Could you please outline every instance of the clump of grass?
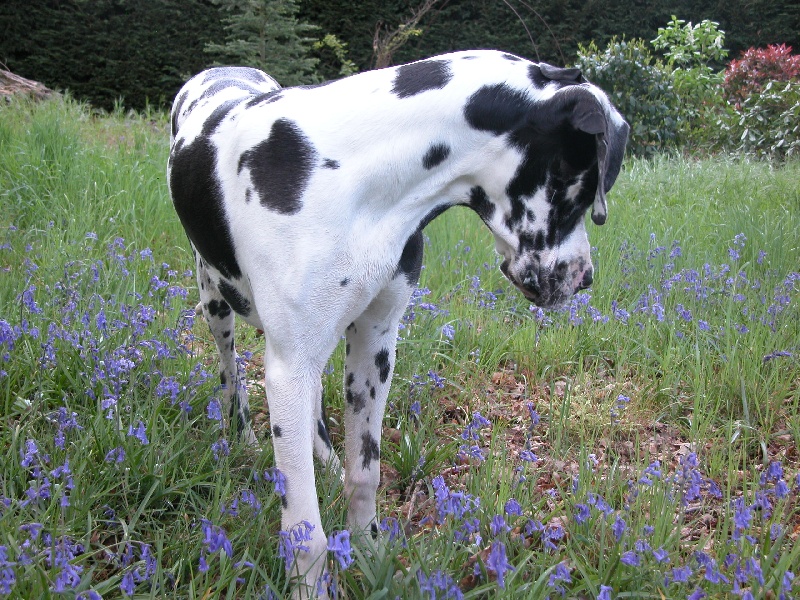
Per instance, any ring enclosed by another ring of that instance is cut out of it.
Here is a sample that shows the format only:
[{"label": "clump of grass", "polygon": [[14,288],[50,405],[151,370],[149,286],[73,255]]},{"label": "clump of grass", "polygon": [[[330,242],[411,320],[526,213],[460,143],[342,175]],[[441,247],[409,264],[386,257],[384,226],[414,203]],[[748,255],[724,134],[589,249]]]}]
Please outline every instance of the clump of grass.
[{"label": "clump of grass", "polygon": [[[631,592],[667,597],[791,597],[797,587],[798,462],[800,382],[797,250],[799,165],[770,166],[723,159],[632,161],[616,186],[609,225],[593,229],[596,286],[557,311],[542,311],[525,303],[498,272],[488,231],[468,211],[451,210],[428,227],[423,278],[405,314],[383,444],[382,537],[377,544],[344,529],[346,502],[336,478],[319,472],[318,482],[330,552],[324,585],[337,597],[439,598],[591,596],[609,598]],[[215,353],[205,324],[195,321],[191,259],[165,190],[166,120],[120,115],[98,117],[68,100],[37,105],[11,103],[0,112],[0,405],[0,441],[6,450],[0,482],[0,596],[11,597],[285,597],[291,549],[302,551],[304,527],[278,534],[281,486],[268,441],[255,453],[227,440],[220,425]],[[341,445],[341,348],[324,378],[335,446]],[[258,381],[260,339],[243,329],[239,335],[250,382]],[[255,415],[259,429],[267,431],[263,409]],[[255,388],[250,395],[255,406],[264,390]]]}]

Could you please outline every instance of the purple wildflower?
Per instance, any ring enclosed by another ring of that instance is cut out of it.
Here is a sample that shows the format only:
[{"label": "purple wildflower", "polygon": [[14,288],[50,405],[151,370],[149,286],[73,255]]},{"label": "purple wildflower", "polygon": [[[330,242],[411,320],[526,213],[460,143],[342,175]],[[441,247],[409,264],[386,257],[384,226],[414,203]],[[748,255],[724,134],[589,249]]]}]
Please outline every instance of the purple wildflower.
[{"label": "purple wildflower", "polygon": [[105,462],[114,463],[118,464],[124,461],[126,455],[124,450],[121,446],[112,449],[106,454],[105,458]]},{"label": "purple wildflower", "polygon": [[150,444],[146,434],[146,428],[144,423],[140,420],[136,428],[133,427],[133,425],[129,425],[128,436],[136,437],[142,445]]},{"label": "purple wildflower", "polygon": [[355,560],[352,555],[352,550],[350,544],[350,533],[347,529],[337,533],[333,532],[328,538],[327,550],[333,553],[335,558],[338,562],[341,569],[345,571]]},{"label": "purple wildflower", "polygon": [[269,481],[274,483],[274,492],[282,497],[286,495],[286,487],[285,489],[286,481],[285,476],[279,471],[277,467],[273,467],[263,472],[265,480]]},{"label": "purple wildflower", "polygon": [[626,551],[621,555],[620,560],[624,564],[631,566],[638,567],[640,564],[640,559],[637,553],[633,551]]},{"label": "purple wildflower", "polygon": [[441,332],[443,336],[450,340],[454,339],[455,330],[452,324],[448,323],[441,327]]},{"label": "purple wildflower", "polygon": [[611,530],[617,542],[619,542],[627,529],[627,525],[620,515],[617,515],[614,522],[611,527]]},{"label": "purple wildflower", "polygon": [[589,507],[585,504],[580,503],[575,505],[576,511],[574,518],[577,523],[582,524],[588,520],[590,516],[590,511]]},{"label": "purple wildflower", "polygon": [[566,594],[566,590],[561,583],[571,583],[572,581],[570,573],[571,569],[563,561],[555,566],[554,571],[550,574],[547,586],[552,588],[562,596]]},{"label": "purple wildflower", "polygon": [[211,420],[222,421],[222,415],[221,406],[219,400],[215,398],[211,398],[207,406],[207,418]]},{"label": "purple wildflower", "polygon": [[122,578],[120,585],[120,590],[127,596],[133,596],[135,589],[135,583],[133,573],[132,571],[128,571]]},{"label": "purple wildflower", "polygon": [[513,566],[507,561],[505,545],[501,542],[495,540],[492,544],[489,556],[488,556],[486,565],[490,570],[494,571],[497,577],[497,582],[501,589],[505,589],[505,575],[507,571],[514,570]]},{"label": "purple wildflower", "polygon": [[522,508],[518,501],[512,498],[505,503],[504,508],[505,513],[511,516],[522,516]]},{"label": "purple wildflower", "polygon": [[601,584],[600,592],[597,597],[597,600],[611,600],[612,597],[611,594],[613,592],[613,588],[609,586],[603,585]]},{"label": "purple wildflower", "polygon": [[672,569],[672,578],[674,582],[682,583],[686,583],[689,579],[693,573],[692,569],[687,565],[683,567],[677,567]]},{"label": "purple wildflower", "polygon": [[654,557],[658,563],[666,563],[670,562],[669,555],[667,551],[663,547],[656,550],[653,550],[652,553]]},{"label": "purple wildflower", "polygon": [[687,600],[701,600],[701,599],[706,597],[707,596],[702,589],[703,588],[697,587],[687,598]]},{"label": "purple wildflower", "polygon": [[491,520],[490,525],[490,529],[492,536],[496,537],[502,533],[510,531],[510,527],[506,523],[504,517],[501,515],[495,515]]},{"label": "purple wildflower", "polygon": [[[417,570],[417,579],[421,592],[428,592],[430,600],[437,600],[437,598],[460,600],[463,598],[463,594],[457,585],[450,576],[440,570],[433,571],[430,576],[426,576],[422,570]],[[437,592],[444,592],[444,595],[437,595]]]}]

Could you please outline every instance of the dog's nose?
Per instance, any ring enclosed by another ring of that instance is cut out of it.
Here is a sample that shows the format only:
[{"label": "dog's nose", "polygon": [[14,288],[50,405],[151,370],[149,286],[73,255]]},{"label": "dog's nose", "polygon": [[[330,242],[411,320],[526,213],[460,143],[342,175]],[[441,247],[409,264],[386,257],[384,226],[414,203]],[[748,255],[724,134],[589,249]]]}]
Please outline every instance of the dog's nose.
[{"label": "dog's nose", "polygon": [[527,273],[525,278],[522,282],[523,286],[528,290],[536,294],[540,294],[541,290],[538,276],[533,270],[529,270]]},{"label": "dog's nose", "polygon": [[588,289],[592,285],[593,281],[593,270],[594,269],[590,268],[584,272],[583,276],[579,285],[579,289]]}]

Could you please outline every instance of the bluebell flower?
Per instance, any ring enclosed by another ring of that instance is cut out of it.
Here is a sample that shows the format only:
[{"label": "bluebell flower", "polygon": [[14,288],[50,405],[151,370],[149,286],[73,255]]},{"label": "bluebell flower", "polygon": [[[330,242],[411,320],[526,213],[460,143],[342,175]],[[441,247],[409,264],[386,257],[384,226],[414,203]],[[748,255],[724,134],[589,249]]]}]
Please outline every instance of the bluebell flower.
[{"label": "bluebell flower", "polygon": [[531,427],[537,426],[540,422],[540,416],[534,407],[533,403],[527,403],[526,405],[531,421]]},{"label": "bluebell flower", "polygon": [[496,537],[501,534],[510,531],[510,527],[506,523],[504,517],[501,515],[495,515],[490,522],[490,529],[492,536]]},{"label": "bluebell flower", "polygon": [[450,340],[454,339],[455,330],[452,324],[448,323],[441,327],[441,332],[443,336]]},{"label": "bluebell flower", "polygon": [[122,578],[120,584],[120,590],[127,596],[133,596],[135,589],[135,583],[132,571],[128,571]]},{"label": "bluebell flower", "polygon": [[671,573],[673,581],[679,583],[686,583],[689,579],[693,573],[692,569],[687,565],[683,567],[676,567],[672,569]]},{"label": "bluebell flower", "polygon": [[146,428],[144,423],[140,420],[135,428],[131,425],[129,425],[128,436],[134,437],[139,440],[142,445],[150,444],[146,434]]},{"label": "bluebell flower", "polygon": [[207,418],[211,420],[222,421],[222,417],[221,406],[220,402],[215,398],[211,398],[208,403],[207,408]]},{"label": "bluebell flower", "polygon": [[118,464],[124,461],[126,455],[124,450],[121,446],[111,449],[105,456],[105,462],[113,462]]},{"label": "bluebell flower", "polygon": [[350,533],[347,529],[339,532],[333,532],[328,538],[327,550],[333,553],[335,558],[338,562],[341,569],[345,571],[355,560],[352,555],[352,550],[350,544]]},{"label": "bluebell flower", "polygon": [[612,596],[613,588],[609,586],[601,585],[600,591],[597,597],[597,600],[611,600]]},{"label": "bluebell flower", "polygon": [[571,583],[572,581],[570,573],[571,569],[563,562],[556,564],[554,570],[550,574],[547,585],[548,587],[552,588],[562,596],[566,594],[566,589],[561,583]]},{"label": "bluebell flower", "polygon": [[511,516],[522,516],[522,508],[518,501],[511,497],[504,505],[504,512]]},{"label": "bluebell flower", "polygon": [[501,541],[496,541],[492,543],[489,555],[486,564],[489,569],[495,572],[498,584],[501,589],[505,589],[505,575],[507,571],[516,569],[507,561],[505,545]]},{"label": "bluebell flower", "polygon": [[661,547],[656,550],[653,550],[652,553],[654,557],[658,563],[666,563],[670,562],[669,555],[667,551]]},{"label": "bluebell flower", "polygon": [[520,454],[520,459],[526,462],[536,462],[540,459],[536,454],[529,450],[523,450]]},{"label": "bluebell flower", "polygon": [[640,566],[640,559],[637,553],[633,551],[626,551],[621,555],[620,560],[623,564],[636,567]]},{"label": "bluebell flower", "polygon": [[222,438],[212,444],[211,447],[215,462],[218,461],[220,457],[220,455],[224,456],[228,456],[230,452],[230,448],[227,439]]},{"label": "bluebell flower", "polygon": [[445,384],[446,380],[445,378],[441,377],[435,372],[433,370],[429,370],[428,375],[432,382],[435,388],[443,389]]},{"label": "bluebell flower", "polygon": [[231,542],[228,539],[225,532],[221,527],[214,525],[207,519],[203,519],[201,522],[203,534],[203,543],[211,554],[222,550],[228,557],[232,557],[233,553]]},{"label": "bluebell flower", "polygon": [[[437,570],[433,572],[428,577],[421,569],[417,571],[417,579],[421,592],[428,592],[430,600],[445,599],[461,600],[463,596],[462,592],[452,578],[441,570]],[[438,593],[443,591],[443,595]]]},{"label": "bluebell flower", "polygon": [[627,525],[620,515],[617,515],[614,522],[611,527],[612,534],[613,534],[617,542],[621,541],[622,537],[627,529]]},{"label": "bluebell flower", "polygon": [[687,595],[687,600],[700,600],[703,598],[708,597],[700,587],[696,587],[694,591],[688,596]]},{"label": "bluebell flower", "polygon": [[576,522],[580,524],[585,523],[589,519],[590,515],[590,511],[589,507],[585,504],[580,503],[575,505],[576,511],[574,518]]},{"label": "bluebell flower", "polygon": [[286,495],[286,487],[285,489],[286,481],[285,477],[276,466],[264,471],[264,479],[271,482],[274,484],[274,492],[282,497]]}]

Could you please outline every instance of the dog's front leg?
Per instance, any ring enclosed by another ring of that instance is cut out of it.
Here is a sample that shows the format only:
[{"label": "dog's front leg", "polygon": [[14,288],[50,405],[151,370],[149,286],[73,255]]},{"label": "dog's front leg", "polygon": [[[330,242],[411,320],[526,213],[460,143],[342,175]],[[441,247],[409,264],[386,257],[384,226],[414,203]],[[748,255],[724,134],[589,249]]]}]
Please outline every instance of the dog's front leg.
[{"label": "dog's front leg", "polygon": [[398,326],[413,288],[402,274],[390,282],[359,317],[346,329],[345,406],[345,493],[350,502],[347,519],[348,526],[354,533],[367,530],[376,538],[378,533],[376,513],[376,494],[380,476],[380,446],[383,415],[393,373]]},{"label": "dog's front leg", "polygon": [[321,524],[315,481],[313,459],[314,412],[320,385],[319,374],[310,369],[304,372],[298,368],[299,361],[294,357],[288,359],[270,351],[268,341],[265,359],[265,384],[272,428],[276,466],[284,478],[285,493],[282,497],[281,548],[290,576],[298,581],[293,598],[316,598],[316,585],[325,567],[327,539]]}]

